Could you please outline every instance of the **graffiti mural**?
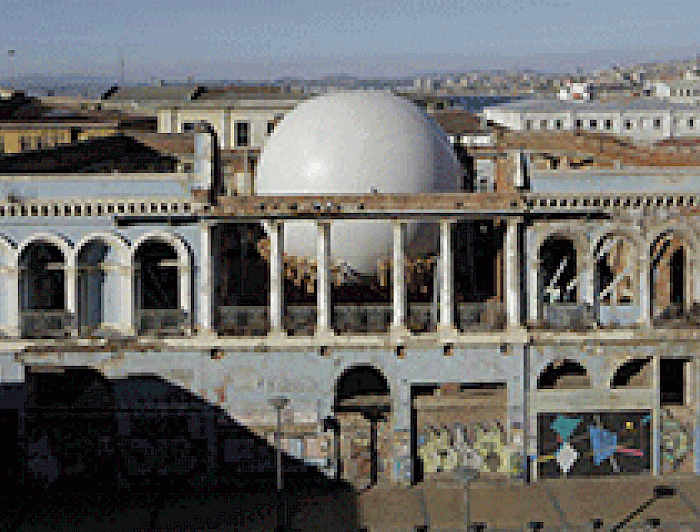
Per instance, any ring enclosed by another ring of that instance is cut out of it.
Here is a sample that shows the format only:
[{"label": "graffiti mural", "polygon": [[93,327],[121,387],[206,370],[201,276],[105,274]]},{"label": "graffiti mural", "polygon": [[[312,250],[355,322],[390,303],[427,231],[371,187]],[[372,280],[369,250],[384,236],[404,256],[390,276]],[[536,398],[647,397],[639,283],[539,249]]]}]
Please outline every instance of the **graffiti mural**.
[{"label": "graffiti mural", "polygon": [[642,472],[650,469],[650,451],[651,415],[649,411],[621,411],[615,412],[581,413],[550,413],[538,415],[538,453],[537,460],[539,477],[550,478],[564,476],[578,476],[605,475]]},{"label": "graffiti mural", "polygon": [[419,430],[417,441],[417,454],[424,474],[429,474],[455,472],[465,460],[481,474],[518,477],[523,473],[524,467],[521,448],[508,440],[505,428],[500,421],[489,422],[455,423],[449,426],[444,425],[439,427],[428,426]]},{"label": "graffiti mural", "polygon": [[660,432],[661,462],[662,473],[679,472],[689,462],[689,458],[692,452],[692,431],[690,425],[681,421],[669,408],[663,408],[661,414]]}]

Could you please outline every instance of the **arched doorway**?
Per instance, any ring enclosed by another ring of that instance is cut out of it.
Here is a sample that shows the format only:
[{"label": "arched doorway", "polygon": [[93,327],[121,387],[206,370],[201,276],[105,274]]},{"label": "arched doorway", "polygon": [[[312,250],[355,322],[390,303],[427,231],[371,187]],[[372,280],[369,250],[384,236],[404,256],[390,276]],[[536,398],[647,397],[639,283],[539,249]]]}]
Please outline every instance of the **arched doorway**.
[{"label": "arched doorway", "polygon": [[149,240],[140,244],[134,255],[136,311],[138,328],[140,333],[168,334],[183,333],[187,319],[180,300],[180,287],[179,262],[177,252],[171,244],[157,240]]},{"label": "arched doorway", "polygon": [[337,380],[333,409],[337,417],[339,433],[335,435],[341,439],[340,451],[341,455],[341,476],[359,488],[367,488],[376,484],[380,476],[385,472],[380,455],[386,455],[383,449],[388,438],[389,426],[386,422],[391,410],[390,391],[388,383],[379,370],[369,365],[358,365],[345,370]]},{"label": "arched doorway", "polygon": [[23,337],[39,337],[62,336],[68,334],[72,323],[72,318],[66,308],[65,256],[56,244],[44,241],[35,241],[26,246],[19,257],[20,277],[20,297],[21,329]]},{"label": "arched doorway", "polygon": [[77,279],[78,295],[77,303],[78,309],[78,326],[81,334],[92,334],[109,325],[118,327],[122,311],[119,297],[121,276],[118,267],[122,265],[117,248],[99,239],[95,239],[88,242],[81,247],[77,255],[77,261],[78,275]]}]

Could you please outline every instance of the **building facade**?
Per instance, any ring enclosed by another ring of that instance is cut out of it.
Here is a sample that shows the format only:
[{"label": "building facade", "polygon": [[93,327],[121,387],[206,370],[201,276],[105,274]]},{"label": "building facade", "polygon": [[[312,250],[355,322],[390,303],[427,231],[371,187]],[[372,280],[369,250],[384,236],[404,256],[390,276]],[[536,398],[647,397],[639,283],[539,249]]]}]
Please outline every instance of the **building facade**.
[{"label": "building facade", "polygon": [[[268,400],[281,394],[290,400],[284,411],[284,454],[328,476],[340,476],[358,487],[456,477],[465,463],[487,478],[526,479],[635,474],[659,476],[700,473],[700,366],[698,240],[696,177],[647,180],[648,191],[619,191],[614,178],[592,180],[586,191],[565,172],[525,172],[517,165],[511,188],[494,193],[220,196],[211,143],[197,142],[195,173],[2,176],[0,212],[2,270],[0,364],[2,415],[18,461],[28,464],[24,481],[41,483],[63,476],[84,477],[84,449],[109,456],[119,479],[166,478],[208,473],[236,463],[249,465],[240,475],[264,475],[274,470],[268,455],[256,454],[257,445],[274,440],[275,412]],[[334,227],[349,220],[368,224],[391,223],[391,251],[372,278],[355,278],[330,258]],[[308,259],[285,254],[285,235],[299,223],[312,224],[316,255]],[[406,234],[416,222],[433,227],[434,252],[417,253]],[[73,428],[61,435],[46,429],[46,411]],[[176,428],[156,430],[142,419],[169,419]]]}]

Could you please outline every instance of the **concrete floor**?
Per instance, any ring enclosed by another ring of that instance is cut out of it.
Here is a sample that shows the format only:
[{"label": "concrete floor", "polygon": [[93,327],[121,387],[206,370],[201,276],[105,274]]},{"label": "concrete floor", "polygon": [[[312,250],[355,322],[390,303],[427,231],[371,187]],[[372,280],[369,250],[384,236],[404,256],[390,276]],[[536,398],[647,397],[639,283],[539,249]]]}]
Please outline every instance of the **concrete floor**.
[{"label": "concrete floor", "polygon": [[[591,519],[603,519],[606,532],[651,497],[655,486],[668,485],[678,489],[673,497],[656,501],[631,521],[624,531],[649,530],[645,525],[648,518],[658,518],[662,524],[659,530],[671,532],[700,532],[700,479],[692,478],[619,478],[545,480],[529,485],[505,482],[473,482],[471,486],[470,520],[485,523],[489,531],[524,531],[530,521],[543,521],[543,531],[576,531],[593,530]],[[148,531],[273,531],[277,521],[275,492],[268,487],[259,490],[186,493],[181,491],[144,493],[90,493],[68,492],[59,489],[16,501],[0,515],[0,529],[33,532],[56,530],[115,532]],[[315,532],[356,532],[364,528],[369,532],[414,532],[418,527],[428,525],[430,532],[463,532],[466,519],[463,488],[459,484],[447,482],[426,482],[414,487],[380,485],[359,494],[348,491],[308,490],[290,487],[291,530]]]},{"label": "concrete floor", "polygon": [[[646,529],[646,519],[657,518],[662,522],[659,530],[700,531],[700,479],[686,478],[673,478],[657,479],[630,477],[622,479],[618,477],[601,479],[572,479],[542,480],[527,486],[522,484],[473,482],[471,488],[470,521],[486,523],[488,530],[525,530],[529,522],[540,521],[544,524],[543,530],[593,530],[591,519],[603,519],[604,530],[609,530],[651,497],[656,485],[667,485],[677,488],[676,495],[670,498],[657,500],[629,522],[623,530]],[[459,484],[444,482],[426,482],[411,488],[401,488],[394,486],[378,486],[360,495],[360,522],[371,532],[394,532],[414,530],[417,526],[428,525],[430,531],[451,531],[464,530],[466,509],[464,490]]]}]

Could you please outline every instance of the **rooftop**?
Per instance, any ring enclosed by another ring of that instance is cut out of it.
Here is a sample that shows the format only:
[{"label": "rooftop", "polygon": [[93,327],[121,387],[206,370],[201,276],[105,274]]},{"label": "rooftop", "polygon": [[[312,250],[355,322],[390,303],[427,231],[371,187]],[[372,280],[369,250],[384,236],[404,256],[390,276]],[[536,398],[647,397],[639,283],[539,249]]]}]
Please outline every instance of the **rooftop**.
[{"label": "rooftop", "polygon": [[140,86],[122,87],[114,86],[102,96],[102,100],[119,101],[149,101],[172,100],[180,100],[185,101],[194,99],[198,93],[202,92],[203,87],[196,85],[181,85],[169,86]]},{"label": "rooftop", "polygon": [[476,114],[465,111],[453,110],[435,111],[430,115],[434,121],[438,123],[447,135],[474,133],[479,133],[483,131],[480,118]]},{"label": "rooftop", "polygon": [[500,104],[485,108],[485,112],[490,109],[509,110],[523,112],[567,112],[571,111],[584,112],[608,112],[631,111],[700,111],[700,106],[686,103],[674,103],[662,100],[650,99],[635,99],[628,101],[599,101],[595,100],[585,101],[544,100],[540,99],[536,100],[527,99]]}]

